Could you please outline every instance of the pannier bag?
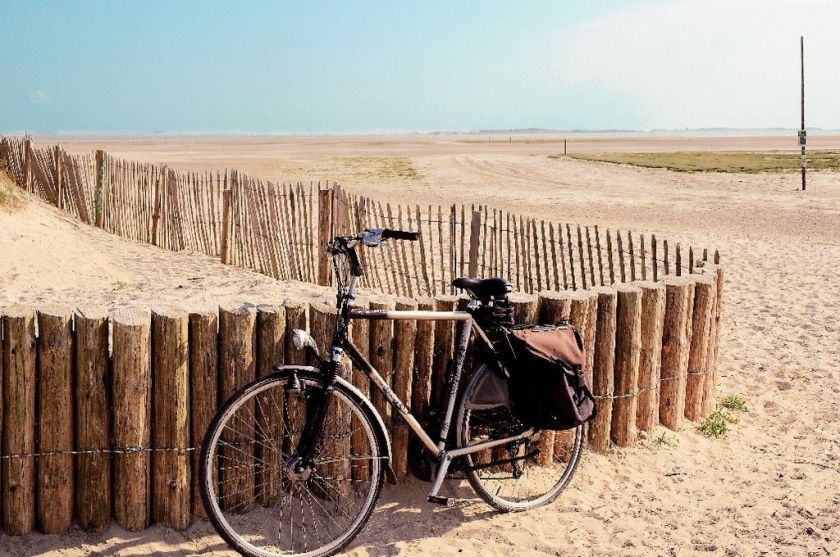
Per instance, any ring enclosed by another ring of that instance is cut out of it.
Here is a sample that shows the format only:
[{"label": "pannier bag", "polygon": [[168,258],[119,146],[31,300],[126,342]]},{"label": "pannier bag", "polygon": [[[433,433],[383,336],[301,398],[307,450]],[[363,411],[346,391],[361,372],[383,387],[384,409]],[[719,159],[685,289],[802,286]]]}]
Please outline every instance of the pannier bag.
[{"label": "pannier bag", "polygon": [[571,429],[595,417],[594,398],[584,372],[585,356],[581,337],[572,325],[565,324],[542,326],[531,325],[514,327],[508,330],[506,338],[511,358],[506,364],[509,375],[509,394],[513,413],[527,425],[541,429],[552,430]]}]

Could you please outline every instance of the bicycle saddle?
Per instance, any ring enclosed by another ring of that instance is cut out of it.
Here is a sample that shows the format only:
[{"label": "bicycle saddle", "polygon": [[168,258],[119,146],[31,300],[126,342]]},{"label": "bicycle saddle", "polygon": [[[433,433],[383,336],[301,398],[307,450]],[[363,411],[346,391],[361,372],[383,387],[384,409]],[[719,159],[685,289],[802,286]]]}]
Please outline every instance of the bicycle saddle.
[{"label": "bicycle saddle", "polygon": [[470,291],[475,297],[481,300],[486,300],[492,298],[498,298],[503,297],[512,291],[512,285],[508,280],[498,277],[484,279],[465,277],[461,277],[451,281],[454,287]]}]

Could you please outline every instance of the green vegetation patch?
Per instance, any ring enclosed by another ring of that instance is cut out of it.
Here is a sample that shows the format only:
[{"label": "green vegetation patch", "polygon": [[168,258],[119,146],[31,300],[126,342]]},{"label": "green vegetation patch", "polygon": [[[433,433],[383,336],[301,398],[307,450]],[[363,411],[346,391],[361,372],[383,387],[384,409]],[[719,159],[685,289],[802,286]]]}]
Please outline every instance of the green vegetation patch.
[{"label": "green vegetation patch", "polygon": [[423,177],[421,173],[416,167],[411,159],[404,157],[387,157],[383,158],[367,157],[351,157],[338,160],[346,169],[352,175],[356,177],[375,177],[385,179],[418,180]]},{"label": "green vegetation patch", "polygon": [[[549,155],[554,159],[568,158],[598,162],[630,165],[649,168],[664,168],[679,172],[718,172],[741,173],[780,172],[792,172],[800,170],[800,157],[799,153],[781,152],[657,152],[655,153],[580,153],[565,155]],[[808,168],[814,170],[823,170],[840,171],[840,151],[821,150],[808,152]]]},{"label": "green vegetation patch", "polygon": [[678,447],[679,443],[679,439],[675,436],[671,435],[667,432],[663,432],[660,436],[655,439],[655,443],[660,446],[666,446],[664,447],[674,448]]},{"label": "green vegetation patch", "polygon": [[728,411],[737,412],[749,412],[745,397],[738,394],[730,394],[720,399],[718,404],[713,412],[700,423],[697,429],[707,437],[716,438],[724,437],[729,431],[729,426],[738,422],[738,418]]},{"label": "green vegetation patch", "polygon": [[19,206],[19,201],[15,194],[15,185],[13,179],[0,168],[0,208],[7,209],[7,210],[15,208]]}]

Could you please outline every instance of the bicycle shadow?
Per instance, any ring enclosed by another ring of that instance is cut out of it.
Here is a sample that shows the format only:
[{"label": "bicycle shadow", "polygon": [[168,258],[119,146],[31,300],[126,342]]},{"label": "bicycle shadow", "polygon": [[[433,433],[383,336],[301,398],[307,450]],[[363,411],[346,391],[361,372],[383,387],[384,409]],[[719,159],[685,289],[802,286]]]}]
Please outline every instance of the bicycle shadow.
[{"label": "bicycle shadow", "polygon": [[444,484],[440,494],[458,498],[452,508],[430,503],[426,499],[432,484],[411,478],[394,486],[386,485],[378,504],[367,525],[346,551],[349,556],[373,555],[388,557],[406,553],[405,548],[401,548],[399,544],[429,538],[436,538],[469,522],[477,520],[485,520],[497,512],[476,496],[465,480],[447,479]]}]

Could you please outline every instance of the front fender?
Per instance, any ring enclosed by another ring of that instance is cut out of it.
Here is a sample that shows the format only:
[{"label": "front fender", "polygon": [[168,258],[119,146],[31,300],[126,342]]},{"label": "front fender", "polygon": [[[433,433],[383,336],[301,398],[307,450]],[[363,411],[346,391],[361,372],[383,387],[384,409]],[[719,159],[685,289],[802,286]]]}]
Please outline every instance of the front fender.
[{"label": "front fender", "polygon": [[[395,474],[392,467],[392,451],[390,438],[382,418],[368,398],[360,391],[348,381],[340,377],[336,377],[336,382],[356,396],[361,404],[365,406],[375,418],[376,434],[381,444],[386,447],[387,457],[385,470],[389,483],[393,485],[397,484]],[[318,376],[322,375],[320,370],[316,367],[299,365],[278,365],[273,368],[276,375],[291,371]]]}]

